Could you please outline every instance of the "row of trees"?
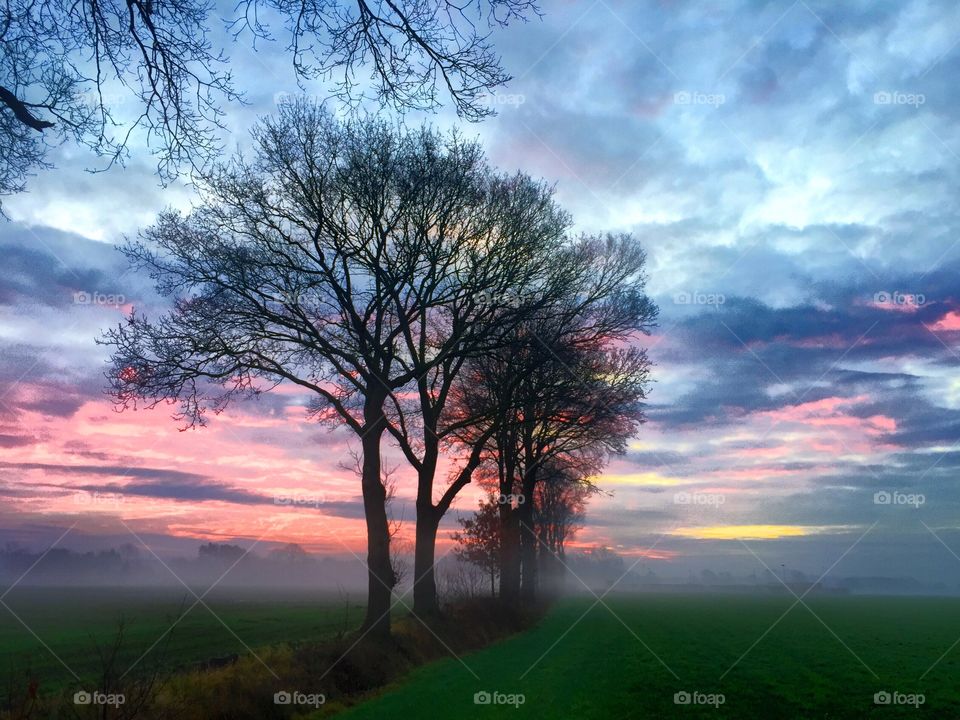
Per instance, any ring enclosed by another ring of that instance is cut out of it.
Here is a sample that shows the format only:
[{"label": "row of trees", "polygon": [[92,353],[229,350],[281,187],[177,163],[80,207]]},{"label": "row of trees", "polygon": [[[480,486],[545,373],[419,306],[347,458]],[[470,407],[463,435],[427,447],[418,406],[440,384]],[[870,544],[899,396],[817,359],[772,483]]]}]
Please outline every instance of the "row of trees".
[{"label": "row of trees", "polygon": [[[124,250],[134,264],[150,273],[160,293],[173,299],[172,310],[153,319],[136,312],[101,340],[112,347],[111,389],[120,405],[178,403],[177,418],[189,426],[203,424],[209,411],[219,412],[235,399],[256,395],[286,381],[313,393],[312,419],[351,431],[359,444],[359,473],[366,520],[369,604],[364,628],[371,633],[389,634],[391,595],[396,579],[391,560],[383,448],[390,441],[406,458],[416,482],[414,611],[425,615],[438,609],[434,572],[438,526],[460,492],[477,477],[494,484],[498,497],[530,497],[565,483],[583,484],[638,429],[649,370],[647,356],[632,342],[655,322],[656,308],[644,293],[644,253],[630,236],[569,238],[570,217],[554,202],[552,188],[525,175],[495,172],[476,143],[427,129],[401,132],[374,118],[342,124],[317,105],[295,101],[254,129],[255,151],[218,166],[192,213],[168,212]],[[500,504],[502,598],[532,597],[536,587],[535,502]],[[453,472],[442,471],[444,457],[453,458]]]},{"label": "row of trees", "polygon": [[[537,541],[536,565],[525,570],[532,577],[528,587],[541,589],[549,596],[557,594],[562,588],[567,569],[566,544],[583,525],[586,503],[590,495],[599,491],[588,477],[579,477],[569,474],[558,475],[544,472],[531,501],[533,505],[533,534]],[[460,561],[479,567],[488,579],[491,598],[497,596],[497,582],[501,575],[504,555],[519,554],[519,549],[505,546],[501,513],[501,506],[509,499],[499,497],[492,492],[494,484],[488,481],[483,483],[490,493],[479,502],[478,508],[472,515],[459,517],[460,529],[450,536],[455,543],[454,554]],[[519,496],[515,503],[510,503],[510,510],[515,511],[521,500],[527,502],[525,497]]]}]

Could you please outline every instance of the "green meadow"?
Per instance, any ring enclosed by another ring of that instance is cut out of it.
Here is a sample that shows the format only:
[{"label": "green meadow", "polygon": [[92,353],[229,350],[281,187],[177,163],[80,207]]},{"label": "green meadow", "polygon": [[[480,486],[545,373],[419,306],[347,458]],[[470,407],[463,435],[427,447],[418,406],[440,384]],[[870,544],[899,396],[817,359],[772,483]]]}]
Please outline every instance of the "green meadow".
[{"label": "green meadow", "polygon": [[[914,717],[918,713],[943,718],[960,716],[960,645],[931,667],[960,637],[960,598],[808,597],[787,612],[795,599],[789,596],[685,595],[609,596],[591,609],[595,599],[564,599],[536,628],[475,653],[423,666],[401,682],[338,717],[351,720],[466,718],[579,718],[821,718]],[[910,695],[924,694],[923,705],[894,705],[894,692],[899,703],[911,700]],[[891,705],[875,704],[875,695],[890,692]],[[689,693],[690,704],[675,703],[676,693]]]},{"label": "green meadow", "polygon": [[195,590],[204,600],[190,609],[197,599],[183,588],[132,589],[128,588],[16,588],[2,600],[10,609],[0,608],[0,673],[18,682],[28,676],[38,679],[41,690],[52,691],[77,683],[74,675],[81,677],[80,686],[86,686],[102,672],[101,653],[107,654],[117,637],[122,620],[124,629],[115,664],[118,674],[141,671],[190,669],[204,663],[225,661],[254,649],[279,643],[318,640],[355,628],[362,619],[363,607],[355,601],[329,594],[317,596],[302,591],[280,592],[217,590],[203,597],[204,588]]},{"label": "green meadow", "polygon": [[[960,631],[960,598],[809,596],[799,605],[790,595],[676,595],[610,595],[599,605],[592,596],[562,599],[531,629],[478,651],[426,664],[344,711],[334,696],[313,718],[335,717],[352,720],[467,718],[789,718],[932,717],[960,717]],[[173,590],[17,589],[3,600],[30,629],[6,610],[0,626],[4,674],[13,680],[36,676],[42,689],[53,691],[75,684],[71,671],[86,679],[96,677],[101,665],[96,648],[105,649],[115,637],[120,617],[124,617],[125,633],[117,665],[124,669],[148,650],[195,599]],[[332,637],[360,623],[362,606],[333,596],[280,595],[249,592],[214,594],[204,600],[213,612],[198,604],[175,627],[165,648],[162,640],[138,665],[144,669],[161,660],[164,670],[188,669],[269,647]],[[876,693],[890,693],[891,704],[876,704]],[[308,691],[323,691],[322,682]]]}]

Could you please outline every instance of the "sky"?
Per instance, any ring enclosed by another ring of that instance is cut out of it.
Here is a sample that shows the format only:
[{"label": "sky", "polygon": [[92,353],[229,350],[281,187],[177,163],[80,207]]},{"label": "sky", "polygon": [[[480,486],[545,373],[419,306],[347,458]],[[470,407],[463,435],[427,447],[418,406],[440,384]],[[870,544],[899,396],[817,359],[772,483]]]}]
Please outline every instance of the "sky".
[{"label": "sky", "polygon": [[[548,179],[581,232],[632,231],[649,257],[649,291],[661,308],[660,325],[645,342],[656,365],[644,428],[596,481],[605,492],[592,500],[578,546],[604,545],[659,573],[684,573],[708,567],[748,573],[782,565],[811,574],[896,575],[960,582],[960,210],[960,103],[954,87],[960,68],[960,6],[950,2],[702,2],[581,0],[546,4],[544,18],[496,32],[494,40],[514,81],[490,98],[499,115],[463,129],[481,140],[495,166]],[[114,245],[148,225],[165,206],[188,207],[192,191],[182,183],[160,188],[148,156],[98,175],[84,171],[98,160],[66,146],[22,194],[3,201],[10,220],[0,226],[0,539],[30,546],[111,546],[138,537],[162,554],[194,547],[200,539],[262,544],[297,542],[318,553],[363,553],[362,511],[348,437],[308,422],[305,396],[287,388],[231,408],[201,430],[182,432],[167,408],[118,414],[103,390],[106,350],[93,340],[132,308],[163,309],[148,280],[131,271]],[[325,95],[321,85],[298,89],[282,47],[235,45],[230,54],[250,104],[227,113],[230,145],[243,148],[251,122],[291,94]],[[413,486],[399,456],[394,514],[412,532]],[[451,129],[458,120],[447,109],[425,119]],[[458,501],[457,512],[468,513],[478,497],[473,488]]]}]

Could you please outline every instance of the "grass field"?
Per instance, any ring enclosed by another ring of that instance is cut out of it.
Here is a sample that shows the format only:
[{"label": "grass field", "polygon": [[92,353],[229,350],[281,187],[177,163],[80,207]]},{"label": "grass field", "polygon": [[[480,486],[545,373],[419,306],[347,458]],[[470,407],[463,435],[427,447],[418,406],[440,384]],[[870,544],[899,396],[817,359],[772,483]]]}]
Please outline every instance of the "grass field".
[{"label": "grass field", "polygon": [[[346,720],[477,718],[600,719],[690,717],[731,718],[834,718],[934,716],[960,718],[960,645],[927,672],[960,636],[960,600],[943,598],[809,597],[794,609],[777,622],[793,602],[793,597],[699,596],[607,597],[610,612],[600,604],[583,617],[593,600],[564,600],[533,630],[472,654],[423,666],[399,685],[339,716]],[[924,693],[926,702],[919,707],[876,705],[875,692]],[[678,705],[673,701],[676,692],[724,694],[722,706]],[[473,701],[477,692],[501,693],[499,701],[523,693],[523,704],[479,705]]]},{"label": "grass field", "polygon": [[172,624],[196,599],[183,589],[75,588],[17,588],[3,599],[9,610],[0,607],[0,673],[4,678],[29,674],[37,678],[44,690],[55,690],[75,682],[74,672],[84,681],[97,675],[102,666],[96,647],[106,648],[116,637],[121,616],[125,622],[124,640],[118,655],[117,667],[122,674],[156,642],[157,646],[139,662],[137,669],[146,669],[163,654],[163,669],[179,669],[214,659],[248,652],[247,648],[256,648],[281,642],[311,640],[330,636],[345,628],[354,629],[362,619],[362,606],[331,595],[310,597],[306,592],[267,592],[216,590],[204,599],[205,606],[199,603],[165,636]]},{"label": "grass field", "polygon": [[[396,718],[604,718],[712,717],[717,718],[830,718],[935,716],[960,718],[960,643],[960,598],[810,597],[784,615],[794,600],[788,596],[686,595],[612,596],[590,610],[593,598],[561,600],[535,628],[480,651],[423,666],[373,698],[337,716],[349,720]],[[84,677],[94,676],[101,667],[94,647],[111,642],[122,614],[128,626],[119,666],[133,662],[164,633],[178,613],[183,593],[172,590],[18,590],[3,600],[30,627],[29,631],[7,611],[0,623],[3,675],[20,676],[29,667],[46,690],[72,684],[71,670]],[[362,609],[354,602],[346,611],[341,598],[249,593],[212,594],[206,601],[218,617],[198,605],[175,628],[166,655],[165,668],[188,668],[200,662],[278,643],[324,638],[359,623]],[[875,693],[924,694],[923,705],[875,705]],[[676,693],[690,693],[691,704],[676,704]],[[490,693],[491,704],[475,704],[477,693]]]}]

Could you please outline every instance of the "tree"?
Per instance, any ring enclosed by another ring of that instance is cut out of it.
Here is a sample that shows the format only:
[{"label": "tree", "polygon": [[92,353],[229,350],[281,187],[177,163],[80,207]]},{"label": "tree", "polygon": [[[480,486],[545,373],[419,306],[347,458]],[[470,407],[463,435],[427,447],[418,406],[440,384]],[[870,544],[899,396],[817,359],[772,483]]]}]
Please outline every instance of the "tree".
[{"label": "tree", "polygon": [[527,599],[532,599],[536,588],[537,541],[533,517],[533,501],[543,465],[552,461],[576,465],[582,478],[601,468],[607,454],[622,451],[643,420],[642,405],[649,378],[650,364],[645,352],[634,345],[638,337],[650,331],[658,311],[644,292],[645,254],[632,237],[582,238],[574,249],[585,272],[560,301],[533,313],[527,322],[515,328],[512,343],[499,352],[479,359],[461,390],[460,401],[478,416],[491,418],[492,432],[485,439],[482,428],[471,428],[464,441],[473,443],[475,435],[486,444],[487,459],[496,469],[497,493],[512,500],[501,505],[502,538],[501,596],[511,601],[522,592]]},{"label": "tree", "polygon": [[294,543],[287,543],[282,546],[271,550],[268,556],[270,560],[289,565],[301,565],[310,561],[310,556],[301,545]]},{"label": "tree", "polygon": [[[559,355],[558,367],[552,367],[554,377],[548,391],[523,407],[517,448],[521,490],[528,501],[517,508],[521,530],[522,594],[531,601],[537,592],[540,544],[536,532],[535,514],[538,486],[548,482],[565,481],[563,473],[549,473],[548,461],[570,466],[578,478],[586,478],[598,473],[609,454],[625,452],[627,440],[635,434],[643,419],[642,405],[649,375],[649,362],[644,351],[634,348],[628,349],[600,347],[584,351],[580,358],[564,353]],[[566,371],[566,380],[560,378],[561,371]]]},{"label": "tree", "polygon": [[490,496],[479,502],[479,507],[472,517],[463,517],[458,519],[462,529],[450,536],[459,546],[453,551],[459,559],[482,568],[489,575],[491,596],[496,597],[496,579],[498,574],[500,561],[500,530],[498,500],[496,496]]},{"label": "tree", "polygon": [[[447,482],[437,489],[437,472],[442,449],[453,449],[457,432],[479,421],[453,401],[454,389],[468,360],[490,354],[510,341],[512,328],[523,322],[533,310],[554,301],[571,287],[570,278],[583,272],[564,249],[564,233],[570,218],[554,204],[551,189],[522,175],[502,178],[506,194],[498,200],[493,198],[497,232],[484,241],[469,240],[464,247],[465,255],[455,263],[452,258],[434,258],[437,269],[429,275],[432,292],[444,299],[404,324],[402,348],[397,361],[417,381],[390,394],[388,430],[417,474],[416,533],[414,568],[414,611],[423,616],[439,610],[435,576],[435,550],[439,523],[460,491],[470,482],[482,456],[483,442],[475,442]],[[517,303],[517,295],[532,298],[526,304]]]},{"label": "tree", "polygon": [[247,554],[240,546],[229,544],[220,544],[211,542],[200,546],[198,549],[198,558],[201,560],[209,560],[218,564],[227,565],[231,565],[240,561]]},{"label": "tree", "polygon": [[[524,176],[502,176],[490,170],[479,147],[454,135],[442,137],[426,129],[399,134],[384,123],[369,119],[341,125],[315,104],[294,103],[257,127],[253,159],[238,158],[221,167],[204,190],[198,207],[187,216],[170,211],[125,250],[132,262],[150,272],[160,293],[173,298],[173,309],[154,321],[136,312],[101,340],[112,347],[111,389],[120,407],[180,403],[175,417],[189,426],[202,425],[209,411],[220,412],[233,400],[258,394],[286,381],[312,392],[316,419],[352,431],[360,441],[361,485],[367,530],[369,580],[366,630],[388,634],[391,593],[396,581],[390,559],[390,530],[380,449],[384,433],[397,430],[386,412],[388,401],[419,384],[423,373],[452,360],[475,330],[450,332],[448,320],[460,318],[459,303],[494,276],[501,284],[543,260],[534,250],[547,247],[553,236],[534,221],[550,190]],[[481,322],[482,313],[467,316]]]},{"label": "tree", "polygon": [[284,39],[298,83],[322,78],[333,82],[333,95],[354,104],[368,97],[401,110],[437,108],[441,85],[461,116],[476,121],[493,112],[484,95],[510,80],[488,38],[492,29],[540,13],[533,0],[373,0],[241,0],[220,28],[214,4],[198,0],[80,0],[74,4],[52,0],[8,0],[0,17],[0,195],[20,191],[34,170],[49,166],[46,153],[54,145],[71,140],[114,162],[126,159],[131,138],[138,134],[157,159],[159,176],[168,181],[184,170],[204,171],[221,153],[220,133],[225,105],[242,101],[226,53],[238,39],[255,45]]},{"label": "tree", "polygon": [[553,593],[559,591],[565,568],[564,562],[566,543],[581,527],[588,497],[598,491],[587,476],[580,475],[577,468],[568,463],[550,462],[545,464],[533,498],[533,519],[538,545],[538,558],[540,585]]}]

